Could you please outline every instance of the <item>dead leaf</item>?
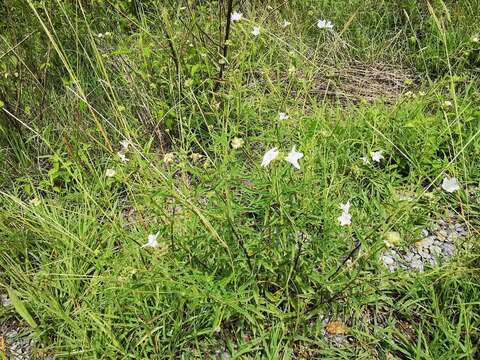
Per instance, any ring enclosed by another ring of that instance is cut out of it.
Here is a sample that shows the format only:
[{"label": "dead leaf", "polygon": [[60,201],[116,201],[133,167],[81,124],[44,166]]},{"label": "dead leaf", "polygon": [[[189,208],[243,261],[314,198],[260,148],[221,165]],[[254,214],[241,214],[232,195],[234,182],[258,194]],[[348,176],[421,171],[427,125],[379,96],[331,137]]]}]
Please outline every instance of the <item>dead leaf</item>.
[{"label": "dead leaf", "polygon": [[333,321],[329,323],[325,326],[325,328],[326,332],[330,335],[342,335],[346,333],[348,329],[347,328],[345,324],[340,321]]}]

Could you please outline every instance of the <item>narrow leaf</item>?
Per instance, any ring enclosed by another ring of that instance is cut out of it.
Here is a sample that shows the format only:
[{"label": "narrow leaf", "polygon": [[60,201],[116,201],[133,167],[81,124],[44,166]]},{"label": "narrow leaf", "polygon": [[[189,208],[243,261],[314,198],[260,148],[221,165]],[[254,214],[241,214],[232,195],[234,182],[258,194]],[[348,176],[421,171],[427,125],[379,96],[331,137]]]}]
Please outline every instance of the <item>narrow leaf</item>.
[{"label": "narrow leaf", "polygon": [[12,304],[19,315],[34,329],[37,327],[37,324],[25,306],[22,300],[17,295],[15,290],[8,288],[8,295],[10,299]]}]

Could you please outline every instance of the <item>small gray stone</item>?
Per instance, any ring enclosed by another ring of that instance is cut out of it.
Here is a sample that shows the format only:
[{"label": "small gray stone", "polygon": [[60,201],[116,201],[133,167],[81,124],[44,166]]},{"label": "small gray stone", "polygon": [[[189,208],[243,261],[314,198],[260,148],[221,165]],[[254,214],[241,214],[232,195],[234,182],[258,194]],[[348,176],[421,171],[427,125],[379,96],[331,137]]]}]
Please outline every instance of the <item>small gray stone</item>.
[{"label": "small gray stone", "polygon": [[408,251],[407,251],[403,258],[406,262],[411,262],[413,260],[414,254],[412,252]]},{"label": "small gray stone", "polygon": [[455,249],[453,244],[449,243],[445,243],[440,246],[442,250],[442,251],[447,257],[451,257],[454,255]]},{"label": "small gray stone", "polygon": [[2,294],[1,296],[0,294],[0,302],[3,307],[7,307],[11,305],[11,301],[7,295]]},{"label": "small gray stone", "polygon": [[411,268],[418,271],[423,271],[424,267],[424,265],[422,261],[420,260],[415,260],[411,262]]},{"label": "small gray stone", "polygon": [[431,258],[431,256],[429,252],[428,251],[422,250],[423,251],[419,251],[419,255],[422,257],[420,258],[427,259]]},{"label": "small gray stone", "polygon": [[387,255],[383,255],[382,258],[383,263],[386,265],[392,265],[396,262],[395,261],[391,256]]}]

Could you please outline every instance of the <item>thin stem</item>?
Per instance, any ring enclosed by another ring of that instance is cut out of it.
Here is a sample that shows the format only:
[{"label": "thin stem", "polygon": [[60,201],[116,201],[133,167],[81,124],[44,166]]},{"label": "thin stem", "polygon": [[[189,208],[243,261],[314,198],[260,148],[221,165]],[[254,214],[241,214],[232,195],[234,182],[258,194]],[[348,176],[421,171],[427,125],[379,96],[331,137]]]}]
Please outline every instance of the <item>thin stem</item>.
[{"label": "thin stem", "polygon": [[225,31],[225,35],[222,44],[223,47],[222,56],[220,63],[220,69],[218,79],[219,80],[216,84],[215,86],[215,90],[217,90],[223,77],[225,67],[225,63],[228,53],[228,43],[230,31],[231,21],[231,15],[233,8],[233,0],[228,0],[227,7],[227,14]]}]

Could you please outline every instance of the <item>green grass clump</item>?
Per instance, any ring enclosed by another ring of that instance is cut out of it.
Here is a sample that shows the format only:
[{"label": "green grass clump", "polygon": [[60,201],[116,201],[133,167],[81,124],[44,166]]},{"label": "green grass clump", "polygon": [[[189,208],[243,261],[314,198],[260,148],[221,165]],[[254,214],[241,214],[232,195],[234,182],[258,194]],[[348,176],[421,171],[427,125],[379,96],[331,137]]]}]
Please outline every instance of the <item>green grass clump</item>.
[{"label": "green grass clump", "polygon": [[[478,6],[470,2],[420,4],[416,2],[310,1],[233,4],[233,9],[243,11],[244,20],[231,23],[227,42],[225,32],[228,0],[219,15],[218,4],[192,1],[167,4],[158,1],[40,2],[28,1],[20,7],[6,6],[1,62],[0,175],[0,293],[10,294],[13,306],[0,309],[2,321],[21,320],[37,340],[35,355],[40,358],[51,353],[60,358],[207,358],[222,357],[243,358],[474,359],[479,355],[479,251],[478,246],[480,122],[478,90]],[[387,231],[399,232],[401,249],[417,242],[421,231],[440,219],[462,222],[470,235],[456,243],[456,256],[422,273],[403,271],[389,273],[380,260]],[[293,146],[303,154],[299,171],[283,160]],[[440,186],[445,176],[457,177],[461,190],[447,194]],[[347,200],[351,202],[352,226],[340,226],[338,219]],[[266,167],[260,166],[264,154],[275,146],[280,155]],[[317,19],[332,19],[334,30],[317,29]],[[337,320],[342,334],[331,336],[326,329]],[[149,236],[158,233],[158,248],[145,247]],[[373,151],[383,151],[380,163],[370,159]],[[261,27],[258,37],[251,34],[254,25]],[[361,98],[371,88],[372,99]],[[283,28],[284,18],[292,23]],[[281,111],[289,118],[278,119]]]}]

